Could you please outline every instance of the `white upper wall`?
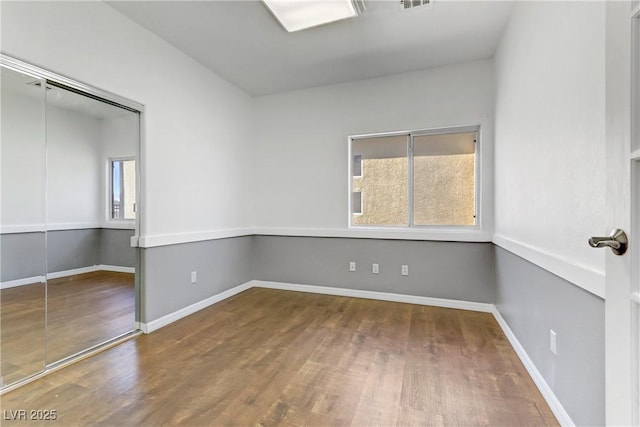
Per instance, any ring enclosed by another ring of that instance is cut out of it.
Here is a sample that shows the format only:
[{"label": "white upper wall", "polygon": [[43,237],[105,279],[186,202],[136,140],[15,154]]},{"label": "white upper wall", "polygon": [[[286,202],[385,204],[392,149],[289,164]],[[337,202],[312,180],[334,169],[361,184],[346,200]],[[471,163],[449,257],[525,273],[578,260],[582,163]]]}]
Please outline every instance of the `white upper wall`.
[{"label": "white upper wall", "polygon": [[496,241],[563,277],[600,294],[603,289],[604,251],[590,249],[586,242],[590,234],[605,234],[605,190],[606,178],[604,141],[605,53],[605,2],[523,2],[517,4],[496,55],[495,220]]},{"label": "white upper wall", "polygon": [[[0,153],[0,232],[14,232],[43,231],[45,220],[45,140],[45,111],[43,99],[26,96],[28,89],[39,90],[21,83],[18,91],[7,90],[7,86],[3,87],[0,107],[2,122],[0,137],[2,141]],[[7,70],[2,70],[3,78],[7,78]],[[39,125],[28,122],[26,118],[36,121]],[[27,82],[32,79],[21,79]]]},{"label": "white upper wall", "polygon": [[488,189],[483,198],[483,212],[487,221],[486,230],[490,232],[493,201],[491,196],[493,148],[493,61],[487,60],[335,85],[321,87],[256,98],[256,118],[253,195],[255,200],[255,224],[258,229],[292,229],[293,233],[322,230],[346,230],[348,226],[347,202],[349,195],[347,169],[349,135],[442,127],[459,125],[480,124],[482,132],[484,179]]},{"label": "white upper wall", "polygon": [[[57,229],[76,228],[81,226],[98,227],[101,221],[101,200],[103,192],[101,181],[100,165],[101,137],[101,120],[88,115],[64,109],[48,106],[46,111],[47,159],[47,172],[46,183],[47,193],[46,220],[48,229]],[[25,117],[28,127],[30,117]]]},{"label": "white upper wall", "polygon": [[250,199],[246,191],[250,182],[245,160],[251,155],[248,145],[252,115],[251,98],[173,47],[101,2],[3,2],[1,11],[2,53],[134,100],[145,105],[142,188],[142,200],[144,207],[143,235],[161,235],[246,227],[251,225]]}]

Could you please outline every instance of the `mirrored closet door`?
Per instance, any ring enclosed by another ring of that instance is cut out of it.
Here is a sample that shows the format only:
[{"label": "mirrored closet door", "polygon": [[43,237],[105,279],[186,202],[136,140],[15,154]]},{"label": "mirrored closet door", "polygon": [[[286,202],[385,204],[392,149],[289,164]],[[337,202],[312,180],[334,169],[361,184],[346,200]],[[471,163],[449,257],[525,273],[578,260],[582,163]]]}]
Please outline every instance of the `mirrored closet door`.
[{"label": "mirrored closet door", "polygon": [[1,111],[0,158],[0,278],[0,374],[3,384],[9,384],[42,371],[45,366],[46,318],[46,247],[45,202],[46,198],[45,111],[44,80],[32,77],[4,68],[0,68]]},{"label": "mirrored closet door", "polygon": [[2,163],[1,262],[0,317],[0,347],[2,384],[7,386],[136,330],[138,251],[130,244],[137,230],[140,115],[136,110],[48,78],[2,67],[2,138],[0,150]]},{"label": "mirrored closet door", "polygon": [[69,90],[48,81],[46,95],[47,183],[46,187],[47,259],[47,364],[51,364],[133,330],[135,322],[135,296],[134,275],[137,251],[129,245],[135,233],[136,184],[135,161],[138,146],[139,118],[137,113]]}]

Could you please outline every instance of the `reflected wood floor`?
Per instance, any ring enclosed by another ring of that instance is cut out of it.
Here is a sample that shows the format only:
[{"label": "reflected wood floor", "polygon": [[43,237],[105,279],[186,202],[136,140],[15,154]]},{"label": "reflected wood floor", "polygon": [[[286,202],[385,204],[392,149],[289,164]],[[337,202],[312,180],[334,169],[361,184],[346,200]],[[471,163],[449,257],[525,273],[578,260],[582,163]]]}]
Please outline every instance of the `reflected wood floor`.
[{"label": "reflected wood floor", "polygon": [[134,274],[108,271],[98,271],[89,273],[47,280],[47,364],[52,363],[135,329],[135,301]]},{"label": "reflected wood floor", "polygon": [[[558,425],[554,417],[491,314],[372,300],[253,288],[149,334],[130,341],[54,373],[2,396],[2,412],[20,409],[57,410],[57,420],[48,424],[141,426],[148,425],[223,426],[282,426],[499,425]],[[5,420],[3,425],[21,424]]]},{"label": "reflected wood floor", "polygon": [[46,344],[46,362],[49,364],[130,331],[135,328],[135,305],[134,274],[117,272],[100,271],[48,280],[46,298],[48,310],[45,320],[45,285],[40,283],[0,290],[0,373],[7,384],[43,370],[45,361],[45,340]]},{"label": "reflected wood floor", "polygon": [[44,369],[45,347],[45,284],[39,282],[16,287],[0,290],[0,373],[6,385],[31,375]]}]

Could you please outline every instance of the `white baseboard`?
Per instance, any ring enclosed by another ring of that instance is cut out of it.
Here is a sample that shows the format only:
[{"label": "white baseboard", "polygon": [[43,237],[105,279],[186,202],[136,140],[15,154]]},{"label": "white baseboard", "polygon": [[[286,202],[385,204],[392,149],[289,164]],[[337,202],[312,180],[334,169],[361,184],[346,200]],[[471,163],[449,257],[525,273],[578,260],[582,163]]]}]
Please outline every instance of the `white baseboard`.
[{"label": "white baseboard", "polygon": [[109,265],[104,265],[100,264],[102,265],[97,265],[67,270],[56,272],[48,273],[47,276],[48,279],[53,279],[94,272],[101,271],[121,272],[126,273],[135,273],[135,268],[131,267],[125,267]]},{"label": "white baseboard", "polygon": [[126,267],[110,265],[104,265],[100,264],[102,265],[97,265],[96,271],[107,271],[114,272],[129,273],[134,274],[135,272],[135,268],[133,267]]},{"label": "white baseboard", "polygon": [[99,270],[96,265],[93,266],[83,267],[79,268],[61,271],[48,273],[46,274],[47,279],[54,279],[71,276],[76,275],[89,273],[94,272]]},{"label": "white baseboard", "polygon": [[274,282],[254,280],[248,283],[251,283],[251,287],[255,287],[295,291],[361,298],[404,303],[468,310],[492,313],[494,308],[493,304],[454,300],[390,293],[374,291],[358,290],[342,288]]},{"label": "white baseboard", "polygon": [[0,283],[0,289],[5,289],[37,283],[44,283],[45,279],[45,276],[35,276],[26,278],[7,281]]},{"label": "white baseboard", "polygon": [[251,288],[251,282],[247,282],[190,305],[174,312],[147,323],[141,323],[141,330],[145,333],[150,333],[160,328],[214,304],[237,294]]},{"label": "white baseboard", "polygon": [[142,332],[149,333],[209,306],[253,287],[305,292],[332,295],[371,299],[377,300],[443,307],[492,313],[495,307],[491,304],[463,301],[425,297],[370,291],[297,284],[252,280],[171,313],[150,322],[141,324]]},{"label": "white baseboard", "polygon": [[494,305],[492,313],[497,321],[514,350],[520,359],[558,421],[562,426],[573,427],[575,424],[570,417],[543,377],[518,340],[515,335],[497,309]]},{"label": "white baseboard", "polygon": [[2,282],[0,284],[0,289],[6,289],[14,287],[44,282],[47,279],[54,279],[76,275],[89,273],[99,271],[106,271],[128,273],[135,274],[135,268],[131,267],[127,267],[107,265],[95,265],[86,267],[49,273],[44,276],[37,276],[26,278]]}]

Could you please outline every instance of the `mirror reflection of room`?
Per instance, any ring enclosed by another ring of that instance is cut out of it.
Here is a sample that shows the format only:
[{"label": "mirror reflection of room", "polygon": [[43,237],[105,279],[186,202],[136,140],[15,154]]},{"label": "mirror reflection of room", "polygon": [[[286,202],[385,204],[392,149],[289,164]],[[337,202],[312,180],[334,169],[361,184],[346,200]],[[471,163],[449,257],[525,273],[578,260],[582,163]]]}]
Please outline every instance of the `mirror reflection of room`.
[{"label": "mirror reflection of room", "polygon": [[1,143],[2,181],[0,300],[1,380],[6,385],[42,371],[48,366],[135,330],[136,303],[135,274],[137,259],[136,249],[131,247],[131,238],[135,233],[137,209],[136,157],[139,143],[139,113],[83,95],[19,72],[2,67],[2,139]]},{"label": "mirror reflection of room", "polygon": [[45,102],[43,81],[5,68],[0,68],[1,114],[0,157],[1,161],[0,222],[0,282],[0,377],[4,384],[9,384],[44,370],[46,332],[45,325],[46,277],[45,188]]},{"label": "mirror reflection of room", "polygon": [[136,197],[135,162],[139,133],[139,114],[54,86],[46,91],[47,103],[47,302],[47,364],[53,363],[133,330],[135,322],[135,302],[134,277],[136,254],[129,241],[135,232],[135,203]]}]

